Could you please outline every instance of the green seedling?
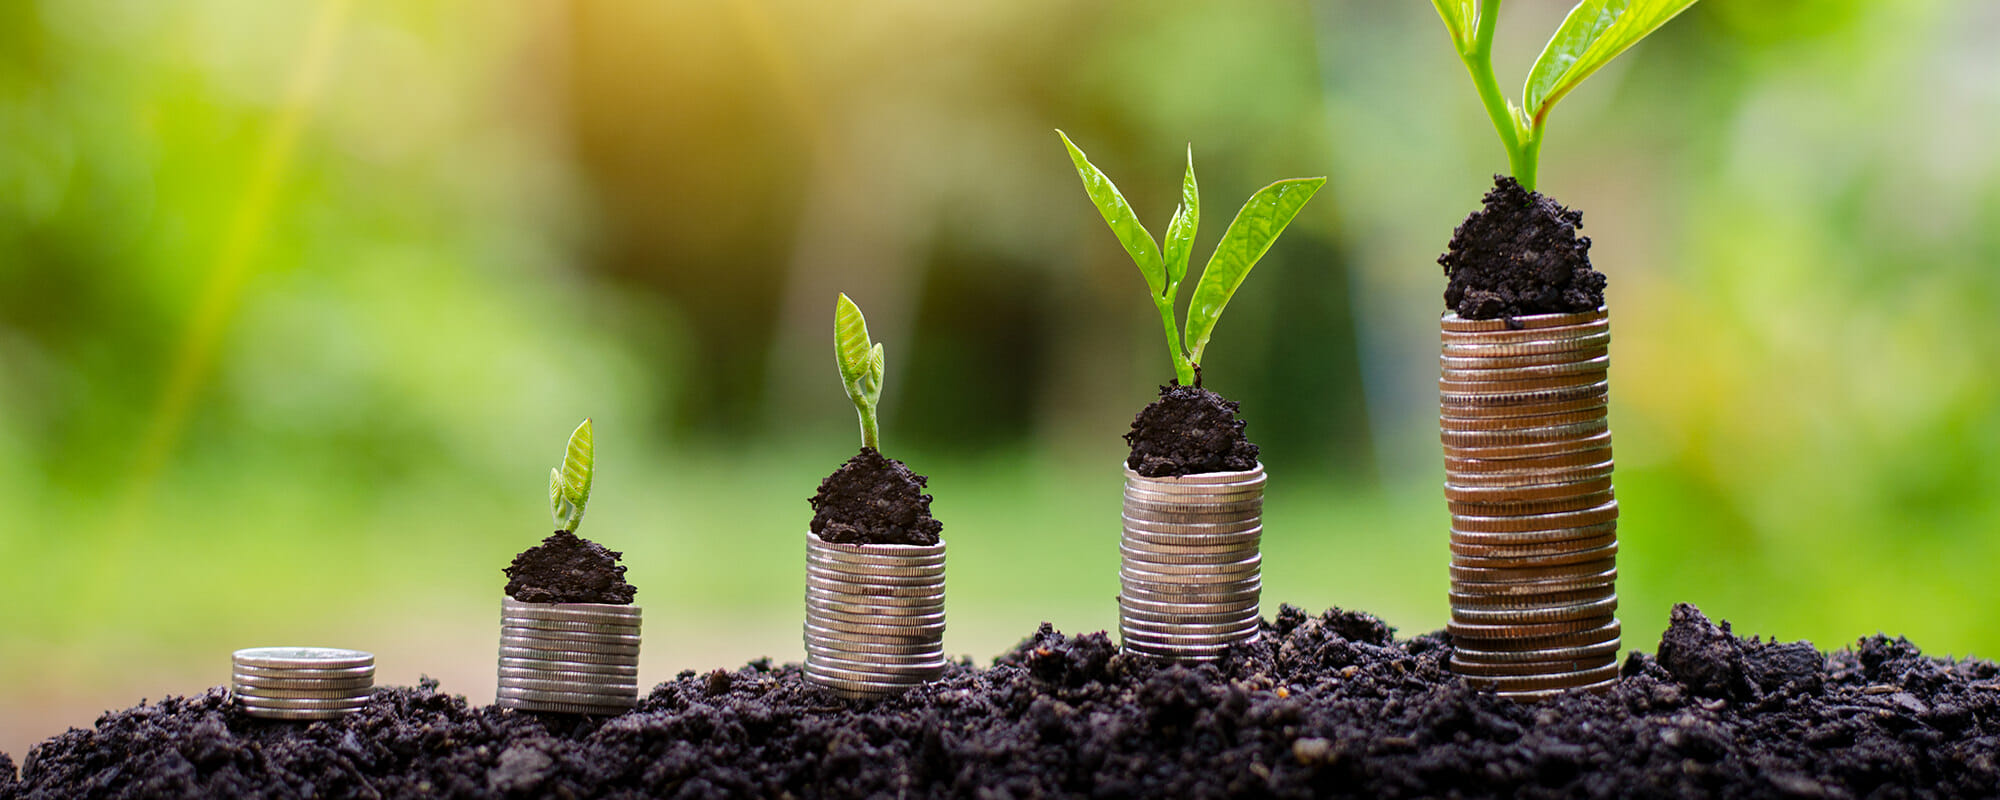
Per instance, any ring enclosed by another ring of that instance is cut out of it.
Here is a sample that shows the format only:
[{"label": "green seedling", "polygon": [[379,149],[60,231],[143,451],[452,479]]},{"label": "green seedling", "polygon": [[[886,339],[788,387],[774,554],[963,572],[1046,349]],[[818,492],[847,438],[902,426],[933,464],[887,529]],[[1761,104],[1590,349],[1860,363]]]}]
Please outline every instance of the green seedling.
[{"label": "green seedling", "polygon": [[575,533],[583,517],[592,484],[594,453],[592,426],[591,420],[586,418],[575,430],[569,439],[561,468],[552,468],[550,480],[550,502],[556,528]]},{"label": "green seedling", "polygon": [[1326,181],[1325,177],[1287,179],[1275,182],[1253,193],[1231,222],[1203,270],[1186,313],[1185,326],[1176,326],[1175,309],[1179,287],[1187,272],[1199,220],[1199,199],[1190,146],[1180,203],[1170,221],[1163,248],[1144,227],[1118,189],[1062,131],[1058,131],[1089,196],[1142,273],[1162,321],[1176,378],[1182,386],[1199,386],[1201,359],[1221,312],[1252,269],[1307,202]]},{"label": "green seedling", "polygon": [[1576,5],[1556,31],[1530,70],[1519,107],[1501,94],[1492,64],[1491,48],[1501,0],[1432,0],[1508,153],[1512,174],[1525,190],[1534,191],[1541,144],[1548,116],[1555,104],[1596,71],[1695,2],[1691,0],[1584,0]]},{"label": "green seedling", "polygon": [[843,293],[836,298],[835,345],[836,363],[847,393],[857,409],[864,448],[879,451],[879,431],[877,419],[877,408],[882,388],[885,362],[883,346],[870,340],[864,316],[856,304]]}]

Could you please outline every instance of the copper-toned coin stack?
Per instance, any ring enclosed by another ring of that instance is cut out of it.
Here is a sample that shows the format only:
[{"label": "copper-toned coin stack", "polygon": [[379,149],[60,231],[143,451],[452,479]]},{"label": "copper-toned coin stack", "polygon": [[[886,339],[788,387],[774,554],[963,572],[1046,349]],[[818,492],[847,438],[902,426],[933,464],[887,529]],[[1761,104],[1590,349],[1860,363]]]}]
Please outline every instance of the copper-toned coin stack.
[{"label": "copper-toned coin stack", "polygon": [[941,638],[945,629],[944,591],[946,543],[941,540],[933,545],[849,544],[828,543],[808,532],[805,644],[807,655],[805,670],[809,681],[851,698],[873,698],[896,694],[937,678],[945,665]]},{"label": "copper-toned coin stack", "polygon": [[1621,629],[1615,615],[1616,504],[1612,487],[1613,458],[1606,414],[1609,329],[1604,309],[1586,313],[1525,316],[1512,320],[1466,320],[1448,312],[1442,319],[1441,426],[1447,476],[1445,489],[1452,518],[1451,609],[1452,669],[1467,681],[1520,700],[1534,700],[1572,688],[1607,688],[1616,678]]},{"label": "copper-toned coin stack", "polygon": [[1151,478],[1126,468],[1121,551],[1120,633],[1124,649],[1165,659],[1198,661],[1217,658],[1228,646],[1255,638],[1260,621],[1262,504],[1266,477],[1260,463],[1250,470]]}]

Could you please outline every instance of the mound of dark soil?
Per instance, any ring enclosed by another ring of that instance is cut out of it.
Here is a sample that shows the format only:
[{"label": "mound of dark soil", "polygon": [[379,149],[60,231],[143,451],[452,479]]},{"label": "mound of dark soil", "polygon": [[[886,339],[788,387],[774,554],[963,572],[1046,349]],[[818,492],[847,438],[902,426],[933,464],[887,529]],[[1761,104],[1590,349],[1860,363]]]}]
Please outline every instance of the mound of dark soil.
[{"label": "mound of dark soil", "polygon": [[1259,450],[1245,435],[1246,423],[1237,417],[1239,404],[1205,389],[1174,384],[1160,387],[1160,398],[1136,415],[1130,431],[1123,436],[1132,449],[1126,465],[1147,478],[1248,470],[1256,466]]},{"label": "mound of dark soil", "polygon": [[1604,305],[1605,277],[1591,268],[1588,253],[1591,241],[1575,233],[1582,225],[1582,215],[1541,194],[1525,190],[1510,176],[1495,176],[1495,187],[1485,195],[1482,210],[1472,213],[1455,231],[1447,252],[1438,259],[1449,281],[1444,297],[1446,308],[1467,319],[1494,319],[1536,314],[1588,312]]},{"label": "mound of dark soil", "polygon": [[828,543],[936,545],[942,526],[929,512],[933,496],[922,493],[928,478],[914,473],[900,461],[885,457],[872,448],[865,447],[822,482],[815,496],[808,500],[815,512],[809,530]]},{"label": "mound of dark soil", "polygon": [[627,568],[617,563],[623,554],[559,529],[539,545],[519,553],[503,572],[509,580],[504,590],[508,595],[521,602],[631,604],[637,590],[623,579]]},{"label": "mound of dark soil", "polygon": [[938,683],[881,703],[841,701],[806,684],[798,666],[756,662],[734,672],[685,673],[653,690],[631,714],[607,720],[513,713],[440,694],[435,684],[377,690],[375,704],[342,721],[305,725],[251,720],[229,705],[222,689],[104,715],[92,731],[72,730],[33,749],[18,784],[0,772],[0,799],[87,797],[1177,797],[1991,797],[2000,787],[2000,668],[1991,662],[1926,659],[1906,640],[1876,636],[1828,657],[1805,645],[1742,640],[1685,605],[1676,609],[1658,659],[1632,654],[1615,689],[1524,705],[1469,689],[1446,672],[1450,643],[1441,633],[1399,641],[1374,617],[1335,610],[1315,618],[1284,606],[1258,640],[1205,667],[1166,666],[1120,654],[1103,633],[1067,638],[1046,626],[986,670],[955,664]]}]

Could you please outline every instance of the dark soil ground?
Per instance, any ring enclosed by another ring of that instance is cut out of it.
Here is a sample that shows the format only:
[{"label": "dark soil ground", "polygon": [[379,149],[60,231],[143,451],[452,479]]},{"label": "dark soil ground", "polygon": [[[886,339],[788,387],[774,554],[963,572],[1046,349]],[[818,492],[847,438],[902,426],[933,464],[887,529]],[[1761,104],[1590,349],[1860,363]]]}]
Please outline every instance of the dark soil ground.
[{"label": "dark soil ground", "polygon": [[503,572],[509,580],[505,588],[508,595],[521,602],[631,604],[637,590],[623,579],[627,568],[618,564],[622,554],[563,530],[557,530],[539,545],[521,552]]},{"label": "dark soil ground", "polygon": [[809,530],[828,543],[933,545],[938,542],[942,525],[931,514],[932,495],[923,493],[928,477],[914,473],[900,461],[885,457],[872,448],[863,447],[860,452],[823,480],[815,496],[808,500],[815,512]]},{"label": "dark soil ground", "polygon": [[1511,177],[1495,176],[1495,187],[1485,195],[1482,209],[1470,215],[1455,231],[1447,252],[1438,259],[1449,281],[1444,297],[1446,308],[1467,319],[1493,319],[1545,313],[1573,313],[1593,310],[1604,304],[1605,277],[1592,269],[1588,255],[1590,238],[1576,235],[1582,224],[1582,212],[1570,210],[1540,193],[1526,191]]},{"label": "dark soil ground", "polygon": [[1317,617],[1283,607],[1259,640],[1206,667],[1167,666],[1123,655],[1101,633],[1067,638],[1047,626],[985,670],[957,663],[935,684],[880,703],[842,701],[806,685],[798,666],[758,662],[732,672],[688,673],[659,686],[630,713],[610,720],[541,716],[471,706],[434,686],[378,689],[374,705],[342,721],[309,725],[255,721],[230,708],[222,688],[105,715],[93,731],[71,730],[32,750],[18,783],[0,771],[0,799],[99,797],[1169,797],[1994,797],[2000,788],[2000,670],[1992,662],[1928,659],[1906,640],[1875,636],[1827,657],[1804,645],[1741,639],[1684,605],[1675,609],[1658,658],[1632,654],[1615,689],[1523,705],[1470,689],[1445,671],[1450,645],[1442,633],[1398,641],[1372,616],[1335,610]]},{"label": "dark soil ground", "polygon": [[1132,449],[1126,466],[1147,477],[1183,476],[1193,474],[1247,470],[1256,466],[1259,450],[1245,435],[1246,423],[1237,417],[1239,404],[1205,389],[1174,384],[1160,387],[1160,398],[1136,415],[1130,431],[1124,437]]}]

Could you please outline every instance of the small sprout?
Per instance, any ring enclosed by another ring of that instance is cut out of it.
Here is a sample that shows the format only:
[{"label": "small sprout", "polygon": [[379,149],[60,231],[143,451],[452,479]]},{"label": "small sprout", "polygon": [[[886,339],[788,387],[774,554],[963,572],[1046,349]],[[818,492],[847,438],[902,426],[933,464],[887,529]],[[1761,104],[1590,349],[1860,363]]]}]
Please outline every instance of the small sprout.
[{"label": "small sprout", "polygon": [[1199,220],[1198,188],[1189,147],[1181,201],[1168,226],[1164,253],[1111,180],[1087,160],[1085,155],[1061,130],[1057,130],[1093,203],[1140,269],[1162,321],[1177,381],[1184,386],[1199,386],[1201,359],[1221,312],[1252,269],[1307,202],[1327,180],[1323,177],[1280,180],[1257,191],[1237,213],[1205,266],[1187,311],[1185,327],[1176,324],[1174,313],[1180,285],[1186,275]]},{"label": "small sprout", "polygon": [[1523,91],[1523,106],[1516,106],[1500,92],[1491,61],[1491,47],[1501,0],[1433,0],[1459,55],[1470,73],[1475,87],[1508,154],[1513,175],[1525,190],[1534,191],[1540,148],[1548,116],[1555,104],[1594,72],[1695,2],[1691,0],[1585,0],[1577,4],[1559,27],[1531,69]]},{"label": "small sprout", "polygon": [[584,515],[592,484],[594,456],[592,421],[587,418],[571,434],[561,468],[552,468],[550,479],[550,501],[556,529],[575,533]]},{"label": "small sprout", "polygon": [[846,391],[856,408],[859,416],[863,447],[879,451],[879,432],[877,420],[877,408],[882,388],[885,366],[883,346],[879,343],[871,343],[863,314],[855,303],[843,293],[837,297],[835,333],[836,363]]}]

